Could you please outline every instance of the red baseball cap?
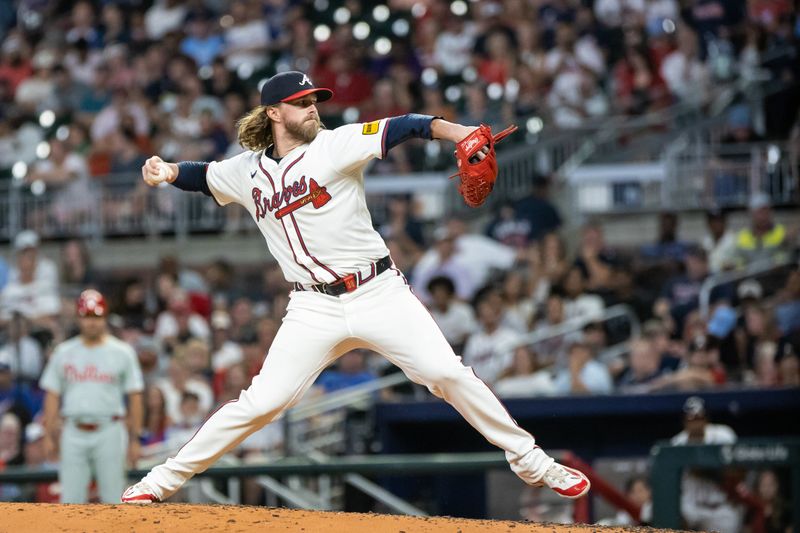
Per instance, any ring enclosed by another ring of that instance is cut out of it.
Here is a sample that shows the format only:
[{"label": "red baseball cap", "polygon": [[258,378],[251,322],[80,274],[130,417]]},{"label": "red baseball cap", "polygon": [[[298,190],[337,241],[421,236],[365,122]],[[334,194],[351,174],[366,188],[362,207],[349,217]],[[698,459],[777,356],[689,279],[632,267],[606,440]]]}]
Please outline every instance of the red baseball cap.
[{"label": "red baseball cap", "polygon": [[93,289],[89,289],[83,291],[80,295],[77,302],[77,312],[78,316],[83,317],[89,316],[102,317],[106,315],[107,311],[107,304],[102,294]]},{"label": "red baseball cap", "polygon": [[261,90],[261,105],[273,105],[283,102],[287,102],[307,95],[316,92],[319,103],[330,99],[334,95],[332,90],[325,88],[317,88],[305,73],[297,71],[289,71],[275,74],[265,82]]}]

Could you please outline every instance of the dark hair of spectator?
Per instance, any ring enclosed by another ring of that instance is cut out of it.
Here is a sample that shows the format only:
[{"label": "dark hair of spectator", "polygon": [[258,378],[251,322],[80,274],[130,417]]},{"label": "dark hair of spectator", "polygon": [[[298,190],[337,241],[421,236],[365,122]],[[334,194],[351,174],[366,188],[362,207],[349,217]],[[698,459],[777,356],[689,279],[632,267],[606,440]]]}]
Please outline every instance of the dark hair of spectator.
[{"label": "dark hair of spectator", "polygon": [[181,403],[188,401],[199,401],[199,396],[195,393],[190,391],[186,391],[182,393],[181,398]]},{"label": "dark hair of spectator", "polygon": [[455,286],[453,282],[449,277],[443,276],[436,276],[431,279],[428,283],[427,288],[428,292],[431,293],[438,288],[444,289],[451,297],[455,292]]},{"label": "dark hair of spectator", "polygon": [[497,286],[493,284],[487,284],[478,290],[475,294],[473,298],[472,304],[474,308],[476,308],[493,293],[500,292]]}]

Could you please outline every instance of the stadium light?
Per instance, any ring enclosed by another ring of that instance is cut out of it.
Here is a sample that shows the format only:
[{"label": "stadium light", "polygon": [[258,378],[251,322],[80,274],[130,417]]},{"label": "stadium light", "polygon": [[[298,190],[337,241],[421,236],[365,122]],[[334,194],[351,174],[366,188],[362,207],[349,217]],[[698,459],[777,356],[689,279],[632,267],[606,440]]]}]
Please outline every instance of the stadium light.
[{"label": "stadium light", "polygon": [[462,95],[462,91],[460,87],[454,85],[446,88],[444,94],[446,100],[450,102],[456,102],[460,99]]},{"label": "stadium light", "polygon": [[770,165],[776,165],[780,161],[781,157],[781,153],[779,147],[775,145],[769,145],[767,152],[767,160]]},{"label": "stadium light", "polygon": [[487,88],[486,92],[489,99],[494,100],[499,100],[503,95],[503,88],[501,84],[496,82],[490,84]]},{"label": "stadium light", "polygon": [[533,117],[528,119],[526,123],[526,128],[529,133],[533,134],[537,134],[543,130],[544,124],[542,119],[538,117]]},{"label": "stadium light", "polygon": [[425,144],[425,149],[426,155],[430,158],[435,158],[439,156],[442,150],[441,145],[438,141],[434,140]]},{"label": "stadium light", "polygon": [[392,47],[391,41],[385,37],[381,37],[376,40],[374,47],[375,51],[380,55],[386,55],[391,51]]},{"label": "stadium light", "polygon": [[411,11],[412,16],[416,18],[421,18],[428,12],[426,7],[423,3],[419,2],[413,5]]},{"label": "stadium light", "polygon": [[383,22],[387,21],[390,15],[390,9],[385,5],[378,5],[373,9],[372,14],[373,18],[378,22]]},{"label": "stadium light", "polygon": [[354,25],[353,30],[353,36],[358,40],[364,40],[369,36],[370,32],[370,26],[366,22],[360,21]]},{"label": "stadium light", "polygon": [[408,21],[404,19],[398,19],[393,22],[392,27],[392,32],[399,37],[403,37],[409,34],[410,27]]},{"label": "stadium light", "polygon": [[471,66],[464,69],[462,76],[463,80],[468,83],[473,83],[477,81],[478,75],[477,70]]},{"label": "stadium light", "polygon": [[47,141],[43,141],[38,143],[36,147],[35,152],[36,156],[40,159],[45,159],[50,156],[51,149],[50,145]]},{"label": "stadium light", "polygon": [[343,112],[343,120],[347,123],[353,123],[358,121],[360,115],[359,110],[355,107],[347,107]]},{"label": "stadium light", "polygon": [[516,79],[512,78],[506,82],[505,87],[505,96],[506,100],[512,103],[515,102],[518,96],[520,87],[519,83]]},{"label": "stadium light", "polygon": [[224,14],[220,19],[219,23],[221,27],[226,29],[232,27],[235,21],[231,14]]},{"label": "stadium light", "polygon": [[467,4],[462,0],[456,0],[450,4],[450,9],[453,14],[457,16],[462,16],[467,14],[468,8]]},{"label": "stadium light", "polygon": [[70,132],[69,127],[65,125],[62,125],[57,128],[55,135],[56,139],[60,141],[66,141],[69,137]]},{"label": "stadium light", "polygon": [[28,165],[23,161],[17,161],[12,167],[12,175],[15,180],[20,180],[24,179],[27,174],[28,170]]},{"label": "stadium light", "polygon": [[45,192],[47,188],[45,182],[37,178],[31,185],[30,189],[32,194],[36,196],[40,196]]},{"label": "stadium light", "polygon": [[350,19],[351,15],[350,11],[345,7],[339,7],[334,11],[333,18],[337,24],[342,25],[348,23]]},{"label": "stadium light", "polygon": [[242,63],[237,69],[237,75],[240,79],[245,80],[249,79],[252,75],[254,71],[253,65],[250,63]]},{"label": "stadium light", "polygon": [[421,80],[424,85],[429,86],[436,84],[438,80],[438,73],[434,68],[428,67],[423,70],[421,74]]},{"label": "stadium light", "polygon": [[318,42],[322,42],[327,41],[330,37],[331,33],[331,29],[325,24],[321,24],[314,28],[313,35],[314,39]]},{"label": "stadium light", "polygon": [[45,110],[40,114],[39,119],[39,123],[41,127],[46,128],[50,128],[55,122],[55,117],[56,119],[55,113],[51,110]]}]

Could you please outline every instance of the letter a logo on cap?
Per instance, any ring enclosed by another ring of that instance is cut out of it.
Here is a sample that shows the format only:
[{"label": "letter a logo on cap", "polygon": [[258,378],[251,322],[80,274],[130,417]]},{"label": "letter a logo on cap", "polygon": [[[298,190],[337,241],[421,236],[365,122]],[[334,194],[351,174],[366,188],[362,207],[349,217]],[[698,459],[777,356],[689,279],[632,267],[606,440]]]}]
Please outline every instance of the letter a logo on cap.
[{"label": "letter a logo on cap", "polygon": [[299,85],[303,85],[308,84],[308,85],[313,87],[313,85],[308,76],[304,74],[302,79]]}]

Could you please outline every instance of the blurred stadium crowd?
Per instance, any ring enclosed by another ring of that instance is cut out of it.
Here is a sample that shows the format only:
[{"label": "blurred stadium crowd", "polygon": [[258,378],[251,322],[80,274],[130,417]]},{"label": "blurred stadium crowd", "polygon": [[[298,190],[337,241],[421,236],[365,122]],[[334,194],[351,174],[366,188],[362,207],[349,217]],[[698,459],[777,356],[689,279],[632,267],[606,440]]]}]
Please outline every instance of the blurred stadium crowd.
[{"label": "blurred stadium crowd", "polygon": [[[113,2],[3,2],[0,11],[0,170],[22,162],[14,176],[45,187],[72,190],[54,216],[64,217],[92,200],[88,179],[137,170],[146,154],[157,153],[174,160],[213,160],[239,152],[233,124],[246,110],[257,103],[258,85],[274,72],[291,68],[310,72],[318,85],[333,88],[337,98],[319,109],[328,127],[415,111],[475,125],[482,122],[495,126],[534,117],[527,127],[539,131],[544,124],[567,128],[610,115],[636,115],[682,102],[703,107],[715,90],[734,80],[797,80],[796,47],[798,30],[792,2],[786,0],[741,2],[657,0],[542,0],[389,2],[388,6],[357,1],[211,0],[129,1]],[[411,143],[375,166],[373,174],[450,166],[450,158],[434,144]],[[785,139],[796,118],[779,102],[768,120],[768,134]]]},{"label": "blurred stadium crowd", "polygon": [[[24,2],[0,3],[0,178],[58,192],[52,204],[25,219],[36,230],[49,221],[66,224],[97,205],[96,186],[112,174],[138,173],[146,156],[155,152],[170,160],[212,160],[237,154],[234,121],[258,101],[258,83],[280,69],[310,70],[318,86],[332,87],[337,97],[319,109],[328,127],[415,111],[470,124],[503,124],[533,117],[566,129],[611,114],[637,115],[680,102],[703,106],[717,84],[749,77],[797,79],[797,60],[769,60],[798,45],[798,19],[789,1],[641,0],[437,1],[390,7],[364,2],[213,1]],[[736,387],[800,387],[800,270],[794,265],[769,278],[722,285],[713,292],[709,314],[699,312],[700,286],[714,273],[763,261],[787,262],[797,255],[797,232],[775,221],[768,196],[751,197],[747,225],[729,228],[725,211],[708,211],[706,236],[699,242],[679,241],[678,215],[662,213],[658,238],[647,246],[621,249],[606,245],[601,224],[587,223],[573,244],[561,234],[562,216],[548,198],[548,178],[538,176],[529,197],[500,206],[486,225],[475,229],[454,218],[430,232],[417,218],[411,198],[390,198],[387,219],[380,227],[394,258],[457,351],[502,396],[632,393]],[[149,272],[96,271],[89,245],[77,238],[63,243],[57,263],[39,253],[39,235],[29,229],[16,235],[9,259],[0,263],[0,465],[43,464],[38,379],[52,346],[76,332],[74,299],[84,287],[98,287],[112,301],[111,331],[135,346],[147,382],[144,445],[180,446],[215,406],[238,395],[258,370],[281,321],[290,288],[274,263],[255,270],[223,260],[191,267],[170,256]],[[377,355],[355,350],[322,375],[312,394],[324,394],[396,371]],[[397,173],[450,166],[449,155],[410,142],[373,167],[372,173]],[[644,327],[625,353],[606,350],[629,333],[627,325],[600,321],[603,310],[618,303],[630,304]],[[104,209],[119,215],[143,209],[141,182],[132,179]],[[247,439],[241,454],[279,452],[283,439],[279,426]],[[786,138],[796,117],[783,115],[771,121],[766,134]],[[582,328],[530,343],[525,339],[578,319]],[[13,487],[0,485],[0,500],[20,498]],[[387,391],[386,399],[424,391]]]},{"label": "blurred stadium crowd", "polygon": [[[738,230],[728,229],[724,212],[707,213],[708,233],[701,243],[680,242],[675,214],[663,213],[658,240],[636,249],[619,249],[605,245],[602,225],[586,224],[575,247],[567,247],[558,232],[562,218],[547,198],[544,179],[530,197],[503,208],[481,233],[469,232],[464,221],[453,219],[435,230],[429,243],[404,199],[393,199],[392,219],[379,229],[387,238],[395,263],[409,275],[410,282],[459,354],[501,397],[709,390],[740,387],[800,387],[800,269],[794,264],[763,279],[724,284],[714,289],[707,317],[697,308],[701,285],[714,272],[761,261],[784,262],[797,255],[795,236],[775,220],[765,196],[751,200],[749,225]],[[21,463],[26,425],[29,439],[39,436],[35,420],[43,396],[36,383],[52,345],[76,332],[74,297],[83,287],[97,286],[111,298],[110,331],[135,346],[147,385],[144,443],[178,447],[217,404],[236,397],[258,371],[281,322],[290,289],[275,263],[251,270],[222,260],[188,269],[174,257],[164,257],[152,272],[96,272],[86,245],[77,239],[63,243],[59,265],[39,253],[39,237],[28,229],[16,236],[11,264],[2,268],[1,317],[5,334],[0,351],[0,405],[4,412],[3,460],[9,464]],[[349,353],[319,378],[312,396],[363,383],[395,371],[381,356],[360,350]],[[628,335],[627,325],[601,319],[604,308],[621,302],[633,306],[644,328],[623,353],[606,349]],[[279,425],[244,443],[255,453],[278,452],[283,442]],[[384,392],[384,399],[421,398],[428,393],[416,389]],[[580,327],[532,340],[532,337],[578,321]]]}]

